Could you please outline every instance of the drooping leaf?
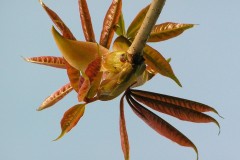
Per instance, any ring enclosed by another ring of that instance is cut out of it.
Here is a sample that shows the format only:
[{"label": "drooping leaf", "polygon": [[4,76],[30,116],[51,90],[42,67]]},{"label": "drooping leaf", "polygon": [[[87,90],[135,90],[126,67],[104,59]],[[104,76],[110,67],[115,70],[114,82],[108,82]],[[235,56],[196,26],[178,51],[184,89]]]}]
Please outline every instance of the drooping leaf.
[{"label": "drooping leaf", "polygon": [[162,75],[170,78],[176,82],[179,86],[182,86],[180,82],[175,75],[172,69],[170,64],[168,62],[158,51],[147,45],[144,48],[144,55],[145,63],[149,66],[154,70]]},{"label": "drooping leaf", "polygon": [[52,20],[53,22],[62,33],[64,38],[75,40],[75,38],[69,29],[64,23],[58,15],[52,10],[43,3],[42,0],[39,0],[40,3],[49,16]]},{"label": "drooping leaf", "polygon": [[70,83],[68,83],[52,94],[47,98],[44,101],[39,107],[37,110],[39,111],[47,108],[52,106],[62,99],[63,98],[70,92],[74,89],[72,88]]},{"label": "drooping leaf", "polygon": [[186,108],[169,103],[168,103],[153,99],[142,96],[132,93],[131,95],[138,101],[155,110],[172,116],[177,118],[181,120],[193,122],[198,123],[207,123],[214,122],[219,128],[220,130],[220,126],[218,122],[213,118],[203,113],[187,108]]},{"label": "drooping leaf", "polygon": [[122,12],[121,14],[118,22],[114,27],[115,33],[120,36],[125,36],[126,33],[125,28],[125,24]]},{"label": "drooping leaf", "polygon": [[60,135],[53,141],[55,141],[61,138],[73,128],[78,122],[83,115],[85,110],[85,105],[87,104],[79,104],[77,105],[76,105],[72,107],[65,112],[61,121],[61,127],[62,131]]},{"label": "drooping leaf", "polygon": [[140,11],[134,19],[128,28],[127,33],[127,37],[132,40],[134,39],[137,33],[141,26],[146,15],[150,6],[149,4],[148,6],[147,6]]},{"label": "drooping leaf", "polygon": [[95,39],[95,37],[92,25],[91,18],[88,8],[88,6],[86,0],[78,0],[79,6],[80,17],[83,31],[86,41],[91,42],[96,42]]},{"label": "drooping leaf", "polygon": [[121,142],[122,152],[123,150],[125,160],[129,160],[129,159],[130,155],[129,157],[130,151],[129,153],[130,148],[129,144],[127,131],[126,126],[125,120],[124,109],[124,97],[123,95],[120,101],[120,122],[119,120],[120,126],[120,134]]},{"label": "drooping leaf", "polygon": [[107,49],[101,46],[96,43],[90,42],[85,42],[72,40],[66,39],[59,34],[53,26],[52,28],[52,33],[56,43],[63,56],[69,64],[80,71],[84,72],[90,63],[98,57],[99,57],[99,53],[105,54],[109,51]]},{"label": "drooping leaf", "polygon": [[193,24],[185,24],[169,22],[167,22],[162,24],[156,25],[154,26],[149,37],[147,41],[150,42],[157,42],[167,40],[171,38],[173,38],[179,35],[185,31],[186,30],[193,27],[195,25]]},{"label": "drooping leaf", "polygon": [[38,64],[43,65],[49,66],[57,68],[66,69],[65,62],[65,61],[62,57],[46,56],[42,56],[40,57],[36,57],[24,58],[25,61]]},{"label": "drooping leaf", "polygon": [[103,26],[100,38],[100,45],[105,46],[103,47],[109,48],[114,34],[114,26],[118,23],[120,15],[121,15],[122,1],[123,0],[113,0],[112,3],[109,8],[106,14],[104,19]]},{"label": "drooping leaf", "polygon": [[171,96],[162,94],[156,93],[145,91],[133,89],[132,88],[131,92],[142,97],[144,97],[149,98],[153,100],[157,100],[163,102],[164,102],[178,106],[180,106],[186,108],[190,108],[188,109],[194,110],[198,112],[213,112],[219,115],[220,116],[218,112],[213,108],[207,105],[197,102],[181,98]]},{"label": "drooping leaf", "polygon": [[158,133],[163,136],[182,146],[188,147],[192,147],[195,151],[197,154],[197,158],[198,156],[198,151],[195,145],[183,134],[174,127],[164,120],[149,110],[145,108],[140,104],[134,100],[131,96],[128,95],[127,98],[129,104],[132,109],[136,115],[140,118],[153,129]]}]

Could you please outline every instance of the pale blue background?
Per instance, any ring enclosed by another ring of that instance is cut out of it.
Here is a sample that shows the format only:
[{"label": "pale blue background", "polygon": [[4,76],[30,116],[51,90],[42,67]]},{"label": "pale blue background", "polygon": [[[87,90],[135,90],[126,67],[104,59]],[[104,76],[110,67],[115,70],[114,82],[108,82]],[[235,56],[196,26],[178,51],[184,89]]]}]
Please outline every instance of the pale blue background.
[{"label": "pale blue background", "polygon": [[[89,105],[86,110],[84,117],[74,129],[62,139],[56,142],[52,142],[60,133],[60,121],[64,112],[70,107],[77,103],[76,94],[72,93],[52,108],[41,112],[35,111],[39,104],[49,95],[68,81],[65,71],[27,63],[22,60],[21,56],[28,57],[47,55],[60,55],[53,40],[50,30],[52,23],[40,5],[37,0],[0,0],[0,52],[1,56],[0,69],[0,124],[0,160],[74,160],[78,159],[85,160],[119,160],[123,159],[120,143],[118,123],[119,119],[119,99],[108,102],[99,102]],[[185,122],[160,114],[190,138],[198,147],[201,160],[231,160],[239,158],[240,129],[239,125],[240,117],[239,101],[240,63],[239,46],[240,38],[239,1],[235,0],[222,1],[216,0],[203,0],[199,1],[185,0],[168,0],[163,11],[158,23],[169,21],[176,22],[201,24],[175,39],[153,45],[166,57],[172,57],[171,65],[184,87],[180,89],[174,82],[169,79],[159,76],[144,86],[143,89],[199,101],[215,107],[225,118],[224,120],[212,114],[220,123],[222,132],[219,137],[217,127],[213,124],[196,124]],[[181,147],[159,135],[137,118],[126,104],[126,118],[131,148],[131,160],[181,160],[192,160],[196,158],[194,151],[189,148]],[[63,0],[57,1],[45,0],[46,4],[58,13],[80,41],[84,39],[79,19],[77,0]],[[111,0],[88,0],[97,39],[99,39],[103,18]],[[123,10],[127,27],[141,8],[146,6],[151,0],[123,0]]]}]

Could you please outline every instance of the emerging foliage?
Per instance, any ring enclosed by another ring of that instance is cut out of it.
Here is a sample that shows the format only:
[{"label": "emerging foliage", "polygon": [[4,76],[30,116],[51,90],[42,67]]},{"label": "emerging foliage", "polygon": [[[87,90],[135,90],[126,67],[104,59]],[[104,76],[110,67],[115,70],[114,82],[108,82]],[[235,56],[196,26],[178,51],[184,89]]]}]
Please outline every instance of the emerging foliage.
[{"label": "emerging foliage", "polygon": [[[120,101],[120,113],[119,124],[121,144],[122,149],[125,160],[130,160],[130,146],[127,131],[124,112],[124,98],[135,114],[154,130],[161,135],[182,146],[194,148],[198,158],[198,151],[193,142],[182,133],[166,121],[148,109],[148,107],[154,110],[174,117],[184,121],[188,121],[196,123],[208,123],[212,122],[216,124],[220,131],[220,126],[216,119],[203,112],[212,112],[219,115],[215,109],[207,105],[198,102],[162,94],[133,89],[144,84],[153,78],[157,74],[170,78],[180,86],[182,86],[174,72],[170,63],[171,59],[165,59],[160,52],[146,44],[143,49],[143,55],[130,55],[127,51],[134,41],[137,34],[145,18],[150,6],[149,5],[142,9],[133,20],[127,30],[125,28],[124,15],[122,12],[122,0],[113,0],[105,16],[99,43],[96,42],[90,14],[86,0],[78,0],[80,19],[84,35],[86,41],[77,40],[67,26],[55,12],[48,7],[40,0],[41,5],[53,22],[59,31],[52,27],[52,35],[63,57],[47,56],[24,58],[27,62],[58,68],[65,69],[70,82],[65,85],[49,96],[40,106],[37,110],[42,110],[51,107],[73,90],[77,93],[77,98],[80,103],[75,105],[66,111],[61,121],[61,126],[62,132],[55,140],[62,138],[67,133],[79,122],[85,111],[86,105],[98,100],[105,101],[111,100],[123,94]],[[151,31],[147,42],[158,42],[170,39],[181,35],[184,31],[193,27],[193,24],[189,24],[169,22],[160,24],[156,24]],[[112,43],[115,32],[118,36]],[[112,44],[112,51],[109,49]]]}]

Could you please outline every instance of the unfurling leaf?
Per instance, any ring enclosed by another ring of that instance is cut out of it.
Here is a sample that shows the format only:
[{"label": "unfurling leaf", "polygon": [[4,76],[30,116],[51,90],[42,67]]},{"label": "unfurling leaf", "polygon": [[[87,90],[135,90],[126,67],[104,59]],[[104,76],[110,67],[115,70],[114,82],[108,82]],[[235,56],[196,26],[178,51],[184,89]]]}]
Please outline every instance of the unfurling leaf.
[{"label": "unfurling leaf", "polygon": [[26,60],[28,62],[35,63],[37,64],[49,66],[57,68],[66,69],[65,62],[65,61],[62,57],[46,56],[42,56],[40,57],[36,57],[24,58],[24,60]]},{"label": "unfurling leaf", "polygon": [[177,118],[181,120],[193,122],[198,123],[205,123],[214,122],[219,128],[220,129],[219,123],[213,118],[203,113],[187,108],[186,108],[176,105],[169,103],[163,102],[159,100],[157,100],[142,96],[132,93],[131,95],[138,101],[155,110],[172,116]]},{"label": "unfurling leaf", "polygon": [[114,73],[118,73],[122,71],[123,69],[122,67],[127,63],[126,60],[126,56],[127,56],[126,52],[122,51],[118,51],[116,52],[112,52],[108,54],[108,55],[104,57],[104,60],[102,66],[102,70],[105,71]]},{"label": "unfurling leaf", "polygon": [[79,5],[80,17],[83,31],[86,41],[91,42],[96,42],[95,39],[95,37],[92,25],[91,18],[88,8],[88,6],[86,0],[78,0]]},{"label": "unfurling leaf", "polygon": [[138,65],[133,66],[128,62],[127,62],[122,66],[121,67],[121,71],[116,73],[116,74],[113,73],[112,77],[110,76],[108,76],[106,80],[105,80],[101,83],[100,88],[98,94],[99,100],[104,100],[102,101],[110,100],[118,96],[119,95],[136,82],[137,78],[144,72],[145,68],[146,68],[144,63],[142,63]]},{"label": "unfurling leaf", "polygon": [[120,122],[119,120],[120,126],[120,132],[121,144],[122,150],[124,154],[125,160],[129,160],[129,156],[130,158],[129,154],[130,154],[129,152],[130,148],[129,144],[127,131],[126,126],[125,120],[124,109],[124,97],[123,95],[120,101]]},{"label": "unfurling leaf", "polygon": [[170,64],[168,62],[158,51],[147,45],[144,48],[144,55],[145,63],[149,66],[156,72],[160,73],[162,75],[170,78],[176,82],[180,87],[182,86],[180,82],[175,75],[172,69]]},{"label": "unfurling leaf", "polygon": [[105,54],[109,51],[107,49],[101,46],[96,43],[90,42],[86,42],[71,40],[67,39],[63,37],[58,33],[54,27],[52,27],[52,33],[56,43],[63,56],[69,64],[80,71],[84,72],[90,63],[98,57],[100,56],[99,53],[104,54]]},{"label": "unfurling leaf", "polygon": [[162,24],[156,25],[154,26],[151,32],[150,36],[147,41],[150,42],[157,42],[167,40],[171,38],[173,38],[179,35],[185,31],[186,30],[193,27],[195,25],[193,24],[183,24],[177,23],[167,22]]},{"label": "unfurling leaf", "polygon": [[64,38],[75,40],[75,38],[69,29],[64,23],[58,15],[52,10],[43,3],[42,0],[39,0],[40,3],[47,13],[52,20],[53,22],[62,33]]},{"label": "unfurling leaf", "polygon": [[132,40],[134,39],[143,22],[144,19],[149,9],[150,5],[147,6],[140,11],[134,19],[128,28],[127,33],[127,37]]},{"label": "unfurling leaf", "polygon": [[100,40],[100,45],[105,46],[103,47],[109,48],[114,34],[114,26],[118,24],[119,18],[121,14],[122,4],[122,0],[113,0],[112,3],[109,8],[105,16],[102,29]]},{"label": "unfurling leaf", "polygon": [[138,90],[134,90],[136,89],[132,90],[131,91],[131,92],[137,95],[148,98],[155,100],[161,101],[164,102],[175,105],[179,106],[200,112],[213,112],[219,115],[220,116],[217,111],[213,108],[207,105],[197,102],[185,99],[180,98],[167,95],[160,94],[146,91]]},{"label": "unfurling leaf", "polygon": [[61,127],[62,131],[60,135],[53,141],[55,141],[61,138],[73,128],[78,122],[83,115],[85,110],[85,105],[87,104],[79,104],[77,105],[76,105],[72,107],[65,112],[61,121]]},{"label": "unfurling leaf", "polygon": [[113,51],[125,51],[126,52],[130,46],[131,44],[131,43],[128,39],[123,36],[120,36],[116,38],[113,44]]},{"label": "unfurling leaf", "polygon": [[130,106],[136,115],[140,118],[153,129],[158,133],[163,136],[182,146],[188,147],[192,147],[195,151],[197,154],[197,158],[198,156],[198,151],[195,145],[183,134],[174,127],[164,120],[149,110],[145,108],[140,104],[134,100],[131,96],[127,95],[127,99]]},{"label": "unfurling leaf", "polygon": [[52,94],[47,98],[44,101],[39,107],[37,110],[39,111],[47,108],[52,106],[66,96],[67,94],[73,90],[73,88],[72,88],[70,83],[68,83]]}]

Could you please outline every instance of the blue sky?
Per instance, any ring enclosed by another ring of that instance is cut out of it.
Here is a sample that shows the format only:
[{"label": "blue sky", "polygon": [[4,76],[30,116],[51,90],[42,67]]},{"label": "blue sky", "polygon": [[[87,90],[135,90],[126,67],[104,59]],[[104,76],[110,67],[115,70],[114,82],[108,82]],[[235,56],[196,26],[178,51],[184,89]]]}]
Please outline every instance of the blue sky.
[{"label": "blue sky", "polygon": [[[45,55],[61,56],[54,42],[50,31],[52,23],[40,5],[37,0],[13,1],[1,0],[0,11],[0,18],[1,22],[0,29],[0,52],[1,56],[0,71],[1,75],[0,82],[1,95],[0,102],[0,120],[1,124],[0,141],[0,159],[9,160],[23,159],[28,160],[46,160],[55,159],[59,160],[70,159],[92,160],[99,159],[113,160],[123,159],[120,144],[118,120],[119,120],[119,99],[107,102],[97,102],[88,106],[84,116],[76,127],[58,142],[52,142],[60,133],[60,121],[64,112],[70,107],[77,103],[76,94],[72,92],[63,100],[50,109],[39,112],[35,111],[39,104],[50,94],[68,82],[66,73],[62,70],[26,63],[21,57],[31,57]],[[198,148],[200,159],[209,160],[215,159],[219,160],[234,159],[238,157],[240,138],[240,128],[238,122],[240,121],[239,96],[240,88],[239,84],[240,80],[240,57],[239,53],[240,31],[239,8],[240,2],[236,0],[222,1],[213,0],[209,1],[205,0],[199,1],[184,0],[180,1],[168,0],[157,23],[167,22],[193,23],[198,25],[177,38],[152,45],[166,57],[172,57],[171,65],[183,85],[180,89],[174,82],[161,76],[156,77],[140,89],[176,96],[201,102],[213,106],[226,119],[221,119],[215,115],[210,114],[218,120],[221,125],[221,133],[218,137],[218,129],[213,123],[207,124],[196,124],[180,121],[174,118],[158,114],[179,129],[193,141]],[[191,148],[182,147],[159,135],[145,124],[125,105],[127,125],[131,148],[131,160],[151,160],[162,159],[175,160],[179,159],[192,160],[197,157]],[[77,0],[65,1],[55,1],[45,0],[44,2],[51,8],[58,13],[79,40],[84,40],[79,19]],[[111,0],[104,0],[100,1],[90,0],[88,2],[97,39],[99,39],[103,18]],[[127,27],[139,10],[149,4],[150,0],[129,1],[123,0],[123,12],[125,17]]]}]

